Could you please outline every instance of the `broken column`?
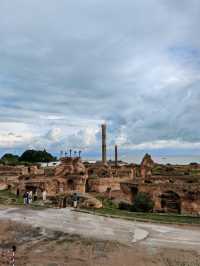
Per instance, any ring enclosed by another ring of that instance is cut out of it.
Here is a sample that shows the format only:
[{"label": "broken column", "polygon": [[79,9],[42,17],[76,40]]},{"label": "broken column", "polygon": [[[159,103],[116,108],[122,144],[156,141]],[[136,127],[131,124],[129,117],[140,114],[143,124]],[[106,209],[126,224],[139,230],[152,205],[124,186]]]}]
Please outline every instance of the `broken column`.
[{"label": "broken column", "polygon": [[119,146],[115,145],[115,164],[116,168],[118,164],[118,147]]},{"label": "broken column", "polygon": [[105,165],[106,161],[106,124],[103,124],[101,125],[102,129],[102,161]]}]

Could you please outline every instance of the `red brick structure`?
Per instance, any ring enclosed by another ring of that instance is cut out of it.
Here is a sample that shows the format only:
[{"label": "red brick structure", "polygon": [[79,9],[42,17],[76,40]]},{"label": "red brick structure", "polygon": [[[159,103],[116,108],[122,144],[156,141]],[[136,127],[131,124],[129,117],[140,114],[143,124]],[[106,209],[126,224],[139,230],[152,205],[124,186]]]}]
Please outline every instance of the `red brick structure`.
[{"label": "red brick structure", "polygon": [[155,204],[154,209],[155,212],[172,212],[186,214],[193,214],[200,215],[200,166],[196,166],[190,165],[185,166],[159,165],[154,163],[150,155],[145,155],[140,166],[140,175],[129,180],[121,183],[121,189],[123,193],[124,199],[128,200],[128,201],[133,203],[136,195],[140,192],[144,192],[149,194]]}]

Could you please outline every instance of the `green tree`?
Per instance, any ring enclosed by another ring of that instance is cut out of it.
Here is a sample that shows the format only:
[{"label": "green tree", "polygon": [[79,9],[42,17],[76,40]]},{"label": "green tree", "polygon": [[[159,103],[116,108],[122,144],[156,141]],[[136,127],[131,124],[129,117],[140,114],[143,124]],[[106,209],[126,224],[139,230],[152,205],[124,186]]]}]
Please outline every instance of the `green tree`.
[{"label": "green tree", "polygon": [[3,155],[1,159],[1,161],[5,164],[11,165],[15,165],[18,164],[19,160],[19,156],[18,155],[14,155],[10,153],[7,153]]},{"label": "green tree", "polygon": [[135,201],[133,205],[132,210],[136,212],[151,212],[153,210],[154,204],[154,203],[149,195],[149,194],[143,192],[139,192],[141,193],[138,193],[135,199]]},{"label": "green tree", "polygon": [[44,162],[49,162],[54,161],[57,159],[54,157],[49,153],[45,150],[41,151],[40,149],[39,151],[33,150],[26,150],[21,156],[19,159],[20,159],[20,161],[33,163]]}]

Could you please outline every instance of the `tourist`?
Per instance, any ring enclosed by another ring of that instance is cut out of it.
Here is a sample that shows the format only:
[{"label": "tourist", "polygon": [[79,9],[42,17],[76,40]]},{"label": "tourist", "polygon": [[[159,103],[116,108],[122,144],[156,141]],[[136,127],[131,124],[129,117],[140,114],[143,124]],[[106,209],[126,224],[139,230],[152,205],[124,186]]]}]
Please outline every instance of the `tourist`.
[{"label": "tourist", "polygon": [[24,205],[28,204],[27,203],[27,193],[25,191],[23,195]]},{"label": "tourist", "polygon": [[25,193],[23,195],[24,205],[30,204],[29,203],[29,194],[26,190]]},{"label": "tourist", "polygon": [[77,208],[78,202],[78,198],[77,193],[74,193],[73,196],[73,207],[76,208]]},{"label": "tourist", "polygon": [[19,188],[17,188],[16,195],[17,199],[19,196]]},{"label": "tourist", "polygon": [[28,196],[29,200],[29,203],[32,203],[32,198],[33,194],[32,191],[30,191]]},{"label": "tourist", "polygon": [[44,201],[46,201],[47,197],[47,193],[46,190],[43,190],[42,194],[43,200]]},{"label": "tourist", "polygon": [[26,202],[28,206],[29,203],[29,192],[27,190],[26,195]]}]

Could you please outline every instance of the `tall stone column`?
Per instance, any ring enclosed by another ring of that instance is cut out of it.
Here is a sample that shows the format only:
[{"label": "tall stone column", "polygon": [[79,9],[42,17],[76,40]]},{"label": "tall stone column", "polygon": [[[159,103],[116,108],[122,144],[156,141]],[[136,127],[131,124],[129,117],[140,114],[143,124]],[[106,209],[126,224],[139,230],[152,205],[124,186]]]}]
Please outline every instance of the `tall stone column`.
[{"label": "tall stone column", "polygon": [[103,124],[101,125],[102,129],[102,161],[105,165],[106,161],[106,124]]},{"label": "tall stone column", "polygon": [[118,147],[119,146],[115,145],[115,164],[116,168],[118,164]]}]

